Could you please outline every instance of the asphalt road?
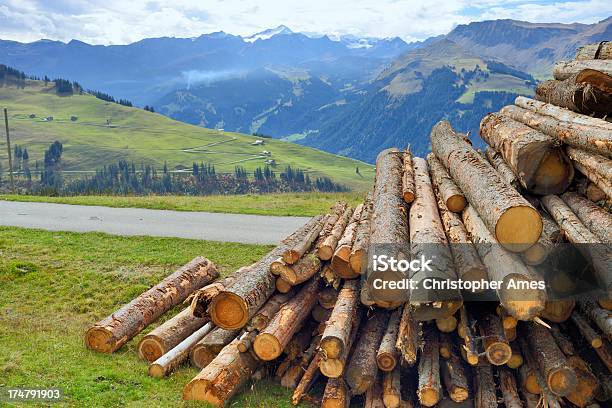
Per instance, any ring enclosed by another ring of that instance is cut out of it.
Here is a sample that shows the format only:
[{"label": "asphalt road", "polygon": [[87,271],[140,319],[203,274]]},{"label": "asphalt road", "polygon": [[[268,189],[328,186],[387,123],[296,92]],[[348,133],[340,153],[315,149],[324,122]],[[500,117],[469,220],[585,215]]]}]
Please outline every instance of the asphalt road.
[{"label": "asphalt road", "polygon": [[118,208],[42,203],[0,201],[0,225],[60,231],[87,232],[102,232],[116,235],[131,236],[143,235],[148,236],[171,237],[255,244],[275,244],[308,221],[307,217],[282,217],[251,215],[171,211],[128,208]]}]

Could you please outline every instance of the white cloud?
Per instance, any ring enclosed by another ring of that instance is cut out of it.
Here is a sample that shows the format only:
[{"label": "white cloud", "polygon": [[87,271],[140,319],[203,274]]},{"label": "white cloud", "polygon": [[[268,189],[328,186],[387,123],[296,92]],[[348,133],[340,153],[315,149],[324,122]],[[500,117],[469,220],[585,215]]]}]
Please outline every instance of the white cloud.
[{"label": "white cloud", "polygon": [[93,44],[121,44],[137,41],[143,38],[166,36],[189,37],[222,30],[233,34],[246,35],[282,24],[296,31],[336,34],[350,34],[381,37],[398,36],[410,41],[448,32],[457,25],[485,19],[510,18],[539,22],[574,22],[593,23],[612,14],[612,3],[604,0],[565,1],[535,0],[355,0],[312,0],[308,2],[293,0],[214,0],[198,1],[176,0],[108,0],[104,1],[78,0],[41,1],[31,0],[0,0],[0,38],[29,41],[45,38],[67,41],[74,38]]}]

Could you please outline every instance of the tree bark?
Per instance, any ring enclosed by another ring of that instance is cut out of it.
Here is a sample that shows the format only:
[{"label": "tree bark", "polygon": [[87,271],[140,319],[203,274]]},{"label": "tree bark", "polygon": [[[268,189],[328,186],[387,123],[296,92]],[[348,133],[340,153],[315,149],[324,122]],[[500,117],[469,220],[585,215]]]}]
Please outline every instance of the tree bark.
[{"label": "tree bark", "polygon": [[465,207],[467,203],[466,198],[450,176],[446,170],[433,153],[429,153],[427,156],[427,161],[431,175],[432,184],[434,185],[439,192],[441,197],[449,210],[455,213],[460,213]]},{"label": "tree bark", "polygon": [[402,155],[403,166],[402,185],[402,196],[405,202],[409,204],[413,202],[415,198],[415,186],[414,179],[413,160],[413,156],[409,149],[406,149]]},{"label": "tree bark", "polygon": [[382,387],[383,389],[382,394],[382,398],[384,407],[389,408],[399,408],[402,401],[401,388],[401,381],[400,368],[396,366],[393,370],[384,372],[383,377]]},{"label": "tree bark", "polygon": [[186,385],[183,394],[183,400],[197,400],[204,401],[212,405],[219,407],[227,405],[231,399],[248,380],[260,363],[249,353],[240,353],[237,347],[238,339],[235,340],[222,349],[220,353],[195,377]]},{"label": "tree bark", "polygon": [[149,365],[148,372],[150,376],[159,378],[167,376],[174,371],[185,361],[189,358],[190,352],[196,344],[214,328],[212,322],[208,322],[179,343],[179,344]]},{"label": "tree bark", "polygon": [[534,266],[541,264],[547,259],[549,255],[554,249],[559,242],[559,239],[561,235],[559,227],[553,219],[545,213],[541,213],[543,224],[543,228],[542,233],[538,241],[531,247],[526,250],[522,255],[526,264]]},{"label": "tree bark", "polygon": [[602,347],[603,341],[600,335],[593,329],[585,318],[581,314],[575,311],[571,315],[571,319],[584,339],[590,344],[590,346],[596,349]]},{"label": "tree bark", "polygon": [[498,408],[497,399],[495,390],[496,388],[492,370],[490,365],[485,364],[474,367],[474,391],[475,395],[474,399],[475,407],[482,408]]},{"label": "tree bark", "polygon": [[595,59],[593,60],[584,60],[562,61],[557,62],[553,70],[553,75],[556,80],[564,80],[585,70],[593,70],[608,75],[612,75],[612,67],[609,61]]},{"label": "tree bark", "polygon": [[605,193],[608,198],[612,198],[612,160],[600,155],[596,154],[580,149],[568,146],[566,150],[568,155],[576,168]]},{"label": "tree bark", "polygon": [[352,325],[357,315],[359,306],[359,296],[360,280],[347,280],[338,294],[338,298],[329,319],[320,344],[321,353],[327,358],[335,359],[348,352],[348,348]]},{"label": "tree bark", "polygon": [[291,401],[293,405],[298,405],[303,397],[308,391],[312,383],[314,383],[320,374],[319,365],[320,356],[317,352],[313,357],[308,366],[296,388],[292,396]]},{"label": "tree bark", "polygon": [[356,272],[350,267],[350,257],[352,246],[361,217],[363,209],[363,204],[359,204],[353,213],[339,241],[332,258],[331,264],[333,269],[340,278],[347,279],[357,278],[360,274]]},{"label": "tree bark", "polygon": [[530,320],[544,309],[546,294],[544,290],[533,288],[523,290],[518,286],[514,288],[509,287],[510,281],[518,285],[535,283],[538,279],[522,262],[516,255],[509,252],[497,244],[496,240],[486,227],[473,207],[469,205],[463,213],[463,221],[476,247],[483,262],[487,267],[490,280],[503,281],[500,289],[496,291],[501,303],[508,313],[520,320]]},{"label": "tree bark", "polygon": [[331,310],[330,309],[326,309],[321,306],[317,304],[313,307],[312,312],[312,318],[318,323],[327,322],[331,314]]},{"label": "tree bark", "polygon": [[425,326],[423,332],[423,343],[421,356],[419,361],[418,376],[418,384],[417,395],[420,402],[423,406],[431,407],[437,404],[441,396],[438,337],[436,330],[431,326]]},{"label": "tree bark", "polygon": [[294,245],[284,251],[281,258],[288,264],[294,264],[300,260],[318,238],[327,220],[328,216],[322,218],[310,228],[303,239],[299,241]]},{"label": "tree bark", "polygon": [[190,359],[193,365],[201,369],[205,368],[226,345],[227,345],[239,335],[239,330],[228,330],[217,327],[202,338],[193,348],[190,353]]},{"label": "tree bark", "polygon": [[504,367],[498,367],[497,371],[499,375],[500,388],[502,392],[505,408],[522,408],[523,406],[518,393],[516,381],[515,377],[511,371]]},{"label": "tree bark", "polygon": [[287,265],[280,270],[279,276],[285,281],[293,286],[295,286],[305,282],[319,272],[321,268],[321,260],[313,253],[308,253],[297,261],[292,265]]},{"label": "tree bark", "polygon": [[190,305],[193,316],[200,318],[209,318],[208,312],[208,308],[212,299],[236,281],[237,281],[243,268],[241,268],[233,273],[206,286],[203,288],[196,291],[191,299]]},{"label": "tree bark", "polygon": [[499,152],[525,189],[536,194],[557,194],[565,191],[573,179],[574,171],[571,163],[554,138],[530,127],[514,119],[516,111],[521,111],[527,114],[533,115],[533,113],[514,106],[507,106],[501,110],[501,113],[490,113],[481,121],[480,128],[481,137],[493,148]]},{"label": "tree bark", "polygon": [[468,200],[475,208],[487,227],[501,244],[510,250],[519,252],[525,250],[536,242],[541,234],[542,222],[538,212],[513,188],[507,184],[501,178],[489,163],[476,152],[473,148],[458,137],[446,120],[435,125],[431,134],[432,151],[448,171]]},{"label": "tree bark", "polygon": [[318,301],[321,306],[326,309],[333,309],[337,301],[338,295],[338,291],[332,287],[328,287],[323,289],[319,292]]},{"label": "tree bark", "polygon": [[406,365],[413,366],[417,361],[417,356],[419,333],[419,328],[418,323],[412,316],[411,306],[407,303],[403,308],[400,321],[396,344],[396,347],[399,351]]},{"label": "tree bark", "polygon": [[143,330],[147,326],[173,307],[184,301],[190,294],[206,285],[219,276],[216,266],[206,258],[197,257],[164,279],[152,288],[137,297],[106,318],[98,322],[88,329],[85,335],[85,342],[88,348],[99,352],[112,353]]},{"label": "tree bark", "polygon": [[441,363],[442,378],[449,397],[455,402],[462,402],[469,398],[469,388],[466,373],[461,358],[452,351],[448,359],[444,359]]},{"label": "tree bark", "polygon": [[310,314],[312,309],[317,301],[317,294],[320,286],[318,276],[304,285],[300,290],[297,295],[282,306],[266,328],[259,333],[253,344],[253,349],[258,357],[262,360],[269,361],[277,358],[283,351],[293,336],[299,329]]},{"label": "tree bark", "polygon": [[477,365],[479,362],[479,355],[478,348],[474,334],[474,324],[465,306],[462,306],[459,314],[460,317],[458,325],[458,336],[463,339],[464,343],[463,349],[465,352],[465,358],[468,363],[473,366]]},{"label": "tree bark", "polygon": [[258,330],[260,331],[264,329],[276,314],[282,305],[289,301],[293,297],[293,293],[289,292],[290,293],[278,293],[272,296],[251,319],[250,323],[246,326],[248,331]]},{"label": "tree bark", "polygon": [[349,408],[351,398],[346,384],[342,378],[329,378],[329,379],[325,388],[321,405],[322,408]]},{"label": "tree bark", "polygon": [[484,350],[488,361],[492,364],[497,366],[502,365],[507,363],[511,356],[512,352],[511,348],[504,334],[504,329],[500,319],[498,316],[491,314],[484,314],[479,320],[479,324],[481,336],[483,339]]},{"label": "tree bark", "polygon": [[347,208],[342,215],[338,220],[334,226],[331,232],[321,243],[316,250],[316,255],[322,260],[328,260],[332,259],[332,257],[339,241],[351,218],[353,211],[351,208]]},{"label": "tree bark", "polygon": [[583,313],[591,319],[608,339],[612,338],[612,315],[609,311],[602,308],[594,301],[590,299],[584,299],[578,301],[579,307]]},{"label": "tree bark", "polygon": [[578,48],[575,59],[578,60],[595,60],[597,59],[608,60],[612,59],[612,42],[608,41],[602,41],[598,43],[588,44],[584,45]]},{"label": "tree bark", "polygon": [[488,145],[485,150],[485,155],[490,164],[496,169],[501,178],[518,191],[522,188],[519,180],[510,167],[504,160],[500,153]]},{"label": "tree bark", "polygon": [[398,308],[391,313],[387,325],[386,330],[378,348],[376,359],[379,369],[385,372],[393,371],[397,364],[398,358],[398,352],[396,345],[399,328],[401,312],[401,309]]},{"label": "tree bark", "polygon": [[561,122],[568,122],[574,124],[605,129],[612,130],[612,123],[605,120],[574,112],[574,111],[556,104],[543,102],[522,96],[518,96],[515,101],[515,105],[521,108],[529,110],[538,114],[551,117]]},{"label": "tree bark", "polygon": [[560,350],[567,356],[572,356],[576,354],[573,344],[570,339],[566,335],[566,334],[562,332],[557,324],[553,324],[551,327],[550,332]]},{"label": "tree bark", "polygon": [[376,380],[378,372],[378,368],[376,356],[381,340],[384,335],[389,315],[385,310],[377,310],[368,318],[366,323],[360,332],[349,363],[346,370],[345,378],[353,396],[362,394],[373,385]]},{"label": "tree bark", "polygon": [[149,362],[153,362],[172,349],[209,321],[207,318],[198,318],[193,315],[189,306],[176,315],[143,337],[138,346],[139,356]]},{"label": "tree bark", "polygon": [[373,386],[369,388],[365,396],[364,408],[385,408],[384,403],[383,396],[384,398],[383,389],[383,384],[379,375]]},{"label": "tree bark", "polygon": [[584,198],[573,192],[566,192],[561,197],[563,200],[577,216],[584,225],[604,243],[608,243],[612,242],[612,215],[586,198]]},{"label": "tree bark", "polygon": [[360,275],[364,273],[365,266],[367,265],[366,256],[368,249],[370,237],[370,218],[372,210],[372,198],[371,194],[368,194],[361,215],[355,234],[355,238],[351,250],[349,257],[349,263],[353,271]]},{"label": "tree bark", "polygon": [[577,383],[576,375],[567,362],[566,358],[556,344],[554,339],[548,330],[540,324],[532,323],[526,324],[526,336],[531,347],[530,351],[544,379],[549,390],[554,394],[560,396],[564,396],[568,394],[573,390]]}]

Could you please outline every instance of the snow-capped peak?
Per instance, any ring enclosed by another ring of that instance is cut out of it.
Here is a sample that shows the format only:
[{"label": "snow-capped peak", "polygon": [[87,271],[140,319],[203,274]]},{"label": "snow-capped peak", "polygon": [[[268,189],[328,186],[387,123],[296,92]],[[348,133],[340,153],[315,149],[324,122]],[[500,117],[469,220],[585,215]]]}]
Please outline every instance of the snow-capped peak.
[{"label": "snow-capped peak", "polygon": [[248,37],[242,38],[247,42],[254,42],[259,39],[264,40],[270,39],[272,37],[278,35],[286,35],[293,34],[293,31],[287,27],[283,25],[279,25],[278,27],[272,29],[268,29],[258,33],[252,35]]}]

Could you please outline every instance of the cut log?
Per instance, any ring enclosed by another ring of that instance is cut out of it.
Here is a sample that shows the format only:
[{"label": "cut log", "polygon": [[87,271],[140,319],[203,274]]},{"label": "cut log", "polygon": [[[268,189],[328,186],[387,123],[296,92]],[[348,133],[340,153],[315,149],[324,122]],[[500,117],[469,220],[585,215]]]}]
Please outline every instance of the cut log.
[{"label": "cut log", "polygon": [[451,354],[456,352],[454,343],[453,339],[449,333],[442,332],[439,336],[439,353],[442,358],[446,359],[450,358]]},{"label": "cut log", "polygon": [[321,219],[310,228],[303,239],[283,252],[282,259],[288,264],[294,264],[303,257],[306,252],[310,249],[313,244],[317,239],[325,224],[327,217]]},{"label": "cut log", "polygon": [[510,315],[502,305],[498,305],[496,308],[496,312],[500,319],[503,327],[505,329],[509,329],[517,327],[518,321],[514,316]]},{"label": "cut log", "polygon": [[289,292],[290,293],[278,293],[271,297],[252,318],[247,328],[248,331],[263,330],[278,311],[282,305],[293,297],[293,293]]},{"label": "cut log", "polygon": [[280,277],[276,279],[275,285],[274,285],[276,290],[282,294],[287,294],[292,291],[293,286],[290,283]]},{"label": "cut log", "polygon": [[338,291],[332,287],[328,287],[321,290],[319,293],[318,301],[321,306],[326,309],[333,309],[336,303],[338,296]]},{"label": "cut log", "polygon": [[239,341],[237,346],[240,352],[244,353],[249,351],[250,350],[255,339],[258,333],[257,331],[246,331],[239,337]]},{"label": "cut log", "polygon": [[[544,290],[537,287],[538,277],[534,276],[533,272],[525,266],[517,256],[507,251],[499,245],[480,218],[474,207],[469,205],[463,213],[463,221],[479,253],[481,259],[487,267],[490,280],[503,282],[501,287],[496,291],[502,305],[509,314],[520,320],[530,320],[544,309],[546,294]],[[511,287],[510,283],[516,285]]]},{"label": "cut log", "polygon": [[453,316],[452,315],[444,318],[439,318],[435,320],[436,326],[440,332],[445,333],[452,333],[457,327],[457,323],[458,325],[457,319]]},{"label": "cut log", "polygon": [[295,286],[305,282],[319,272],[321,267],[321,261],[317,256],[312,253],[308,253],[297,261],[292,265],[288,265],[280,270],[279,276],[283,280],[293,286]]},{"label": "cut log", "polygon": [[383,376],[382,389],[382,398],[384,407],[389,408],[399,408],[402,401],[401,390],[401,378],[400,371],[399,367],[395,367],[394,369],[390,371],[384,372]]},{"label": "cut log", "polygon": [[398,351],[396,347],[401,315],[401,309],[398,308],[392,312],[387,324],[386,330],[378,348],[376,358],[379,369],[385,372],[390,372],[394,370],[397,364],[398,358]]},{"label": "cut log", "polygon": [[560,323],[564,322],[569,319],[574,309],[575,305],[575,301],[572,299],[560,299],[558,300],[551,300],[547,301],[544,309],[541,314],[542,317],[552,322],[556,323]]},{"label": "cut log", "polygon": [[402,155],[403,166],[402,187],[402,196],[405,202],[409,204],[413,202],[415,198],[414,169],[413,171],[413,156],[409,149],[406,149]]},{"label": "cut log", "polygon": [[586,362],[577,356],[568,357],[568,364],[576,374],[577,378],[577,387],[564,397],[570,402],[579,407],[585,407],[593,401],[597,390],[599,386],[599,382],[590,369]]},{"label": "cut log", "polygon": [[604,364],[611,373],[612,371],[612,351],[610,345],[607,341],[604,341],[601,347],[597,348],[594,349],[597,354],[599,358]]},{"label": "cut log", "polygon": [[604,243],[612,243],[612,215],[589,200],[572,192],[566,192],[561,197],[563,200],[571,209],[587,228],[592,232]]},{"label": "cut log", "polygon": [[265,328],[257,336],[253,344],[253,349],[258,357],[262,360],[269,361],[279,357],[293,336],[299,329],[310,314],[312,309],[317,301],[317,294],[320,286],[318,277],[306,283],[295,296],[281,307],[278,312]]},{"label": "cut log", "polygon": [[417,356],[419,333],[419,329],[418,322],[412,317],[412,313],[410,305],[406,304],[403,308],[400,321],[396,344],[396,347],[399,351],[405,364],[412,367],[417,361]]},{"label": "cut log", "polygon": [[566,358],[556,344],[554,339],[547,328],[539,324],[529,322],[526,326],[526,336],[531,347],[530,352],[533,357],[548,388],[554,394],[560,396],[564,396],[570,393],[575,387],[577,383],[576,375],[572,369],[568,364]]},{"label": "cut log", "polygon": [[541,408],[540,403],[540,396],[536,394],[533,394],[529,392],[523,388],[519,387],[519,391],[523,401],[525,408]]},{"label": "cut log", "polygon": [[584,194],[587,198],[593,202],[597,203],[606,199],[606,195],[604,191],[593,183],[589,182],[587,186]]},{"label": "cut log", "polygon": [[592,60],[586,60],[560,61],[556,63],[553,72],[554,78],[558,80],[564,80],[584,70],[593,70],[608,75],[612,75],[612,65],[609,61],[596,59]]},{"label": "cut log", "polygon": [[353,396],[365,393],[375,382],[378,374],[378,368],[376,356],[380,343],[385,332],[389,314],[383,310],[375,310],[373,314],[369,316],[357,339],[351,358],[346,370],[345,378]]},{"label": "cut log", "polygon": [[195,345],[214,328],[212,322],[208,322],[182,341],[176,346],[159,358],[150,364],[148,370],[148,374],[153,377],[161,378],[166,376],[177,369],[181,364],[189,358],[190,352]]},{"label": "cut log", "polygon": [[596,154],[580,149],[568,146],[566,150],[568,155],[576,168],[605,193],[608,198],[612,197],[612,160],[600,155]]},{"label": "cut log", "polygon": [[512,352],[511,356],[507,363],[506,363],[509,368],[513,369],[517,369],[523,365],[524,361],[520,348],[516,342],[512,341],[510,344]]},{"label": "cut log", "polygon": [[486,364],[483,364],[478,366],[474,367],[474,406],[480,408],[497,408],[497,398],[495,390],[496,388],[492,370],[490,365]]},{"label": "cut log", "polygon": [[316,255],[322,260],[328,260],[332,259],[332,257],[339,241],[340,241],[341,237],[349,222],[353,212],[352,208],[347,208],[342,215],[338,220],[334,226],[331,232],[320,244],[316,249]]},{"label": "cut log", "polygon": [[363,204],[359,204],[353,213],[338,243],[331,262],[332,267],[340,278],[347,279],[351,279],[359,276],[359,274],[352,269],[350,265],[350,257],[352,246],[361,217],[363,209]]},{"label": "cut log", "polygon": [[443,360],[441,363],[441,372],[443,381],[449,397],[455,402],[461,402],[467,400],[469,396],[469,390],[467,376],[461,359],[456,353],[451,353],[448,359]]},{"label": "cut log", "polygon": [[[319,365],[320,370],[323,375],[329,378],[339,378],[344,372],[350,350],[356,338],[361,319],[362,312],[359,308],[355,317],[351,322],[350,334],[347,340],[345,341],[342,353],[335,358],[329,358],[326,354],[325,350],[321,348],[319,351],[321,358]],[[325,338],[324,334],[323,338]]]},{"label": "cut log", "polygon": [[304,373],[304,368],[300,362],[294,362],[284,374],[281,378],[280,383],[282,387],[291,389],[295,389],[301,378]]},{"label": "cut log", "polygon": [[608,157],[612,157],[612,136],[609,129],[602,128],[583,125],[570,122],[562,122],[550,116],[543,115],[513,105],[504,107],[500,112],[504,115],[566,144],[589,151],[596,154],[600,154]]},{"label": "cut log", "polygon": [[597,59],[608,60],[612,59],[612,42],[608,41],[602,41],[598,43],[588,44],[584,45],[578,48],[575,59],[578,60],[595,60]]},{"label": "cut log", "polygon": [[85,342],[88,348],[99,352],[112,353],[143,330],[147,326],[173,307],[184,301],[190,294],[206,285],[219,276],[219,272],[214,264],[206,258],[197,257],[164,279],[159,283],[134,299],[109,316],[90,327],[85,334]]},{"label": "cut log", "polygon": [[138,346],[139,356],[149,362],[155,361],[172,349],[197,330],[208,322],[208,318],[198,318],[193,315],[190,307],[188,307],[143,337]]},{"label": "cut log", "polygon": [[536,194],[557,194],[565,191],[572,181],[574,174],[574,170],[569,160],[554,138],[540,131],[534,129],[508,116],[518,110],[528,114],[535,115],[531,112],[514,106],[507,106],[499,113],[490,113],[481,121],[480,130],[481,137],[493,148],[499,152],[525,189]]},{"label": "cut log", "polygon": [[431,134],[432,151],[448,171],[451,176],[468,200],[474,207],[498,242],[510,250],[519,252],[525,250],[537,241],[542,231],[542,222],[538,212],[513,188],[503,181],[490,164],[476,152],[473,148],[458,137],[446,120],[435,125]]},{"label": "cut log", "polygon": [[[416,196],[409,210],[410,246],[412,259],[436,259],[427,270],[423,267],[421,271],[413,272],[409,276],[412,281],[422,283],[416,288],[410,288],[410,303],[414,306],[413,315],[416,319],[425,321],[430,319],[445,318],[455,313],[462,303],[460,290],[426,289],[423,283],[427,280],[448,281],[456,281],[457,278],[452,257],[441,220],[437,208],[437,202],[429,175],[427,163],[423,158],[413,158]],[[449,306],[440,307],[442,303]]]},{"label": "cut log", "polygon": [[543,228],[542,233],[538,241],[531,247],[521,254],[526,264],[534,266],[542,264],[548,257],[551,252],[552,252],[559,241],[560,235],[560,229],[556,222],[550,218],[547,214],[541,213],[543,224]]},{"label": "cut log", "polygon": [[550,332],[560,350],[567,356],[572,356],[576,354],[574,347],[570,339],[562,332],[557,324],[551,324]]},{"label": "cut log", "polygon": [[351,397],[345,382],[342,378],[329,378],[329,379],[325,388],[321,405],[322,408],[349,408]]},{"label": "cut log", "polygon": [[504,335],[507,341],[510,342],[515,341],[517,337],[517,328],[515,327],[511,328],[507,328],[509,329],[504,328]]},{"label": "cut log", "polygon": [[433,153],[428,153],[427,160],[431,174],[432,183],[437,189],[447,208],[454,213],[460,213],[465,207],[467,203],[466,198],[450,176],[446,170]]},{"label": "cut log", "polygon": [[318,248],[329,235],[331,234],[334,227],[340,218],[341,218],[348,207],[347,203],[343,202],[337,202],[333,208],[331,212],[327,218],[321,231],[318,238],[314,244],[314,248]]},{"label": "cut log", "polygon": [[530,393],[536,394],[540,395],[542,391],[540,385],[537,378],[538,369],[533,360],[529,356],[528,352],[521,343],[521,349],[525,358],[523,365],[519,367],[519,377],[521,385],[521,388],[526,390]]},{"label": "cut log", "polygon": [[183,394],[183,400],[197,400],[204,401],[212,405],[219,407],[226,405],[231,399],[249,379],[260,363],[249,353],[240,353],[237,347],[238,339],[235,340],[222,349],[212,362],[208,365],[195,377],[186,385]]},{"label": "cut log", "polygon": [[585,318],[575,310],[571,315],[571,319],[579,331],[590,346],[596,349],[602,347],[603,343],[601,336],[593,329]]},{"label": "cut log", "polygon": [[511,371],[504,367],[498,367],[497,371],[499,376],[500,388],[502,392],[505,408],[522,408],[523,406],[520,398],[518,393],[516,379]]},{"label": "cut log", "polygon": [[486,357],[490,363],[497,366],[502,365],[507,363],[511,356],[512,352],[511,348],[504,334],[504,329],[500,319],[498,316],[491,314],[486,314],[479,319],[480,332],[482,337]]},{"label": "cut log", "polygon": [[437,404],[441,397],[441,391],[439,359],[439,351],[437,331],[431,326],[425,326],[423,332],[423,340],[421,356],[419,361],[418,374],[418,383],[417,396],[422,406],[431,407]]},{"label": "cut log", "polygon": [[500,153],[494,149],[489,146],[488,145],[485,151],[485,155],[490,164],[495,168],[503,180],[514,188],[519,192],[521,187],[520,182],[515,174],[508,164],[504,160]]},{"label": "cut log", "polygon": [[608,339],[612,338],[612,314],[607,310],[600,307],[598,303],[590,299],[583,299],[578,302],[579,307],[583,313],[591,319]]},{"label": "cut log", "polygon": [[193,315],[198,318],[209,317],[208,310],[210,303],[217,295],[236,281],[242,271],[242,268],[233,273],[208,285],[203,288],[195,291],[191,299],[190,305]]},{"label": "cut log", "polygon": [[313,357],[304,373],[293,394],[291,401],[293,405],[298,405],[304,395],[310,388],[311,384],[315,382],[320,373],[319,368],[319,364],[320,356],[317,352]]},{"label": "cut log", "polygon": [[465,358],[468,363],[473,366],[477,365],[479,362],[479,354],[477,344],[474,335],[474,324],[465,306],[462,306],[459,314],[460,317],[458,325],[458,333],[465,343],[462,348],[465,353]]},{"label": "cut log", "polygon": [[358,274],[363,274],[367,264],[366,259],[370,237],[370,223],[372,194],[368,194],[361,215],[360,220],[355,233],[355,237],[349,257],[349,263],[353,271]]},{"label": "cut log", "polygon": [[239,333],[239,330],[228,330],[217,327],[202,338],[193,348],[190,353],[190,358],[193,365],[201,369],[205,367],[218,355],[221,350],[233,340],[234,340]]},{"label": "cut log", "polygon": [[247,323],[263,305],[274,292],[276,285],[276,278],[270,271],[270,264],[278,258],[288,248],[303,239],[313,225],[321,221],[322,216],[317,216],[284,240],[275,248],[260,260],[247,268],[240,275],[240,279],[220,293],[210,302],[209,311],[211,319],[217,326],[228,329],[236,329],[244,327]]},{"label": "cut log", "polygon": [[315,321],[319,323],[326,322],[329,318],[331,314],[331,309],[326,309],[321,306],[317,304],[313,307],[312,312],[312,316]]},{"label": "cut log", "polygon": [[358,313],[358,309],[360,280],[347,280],[344,284],[338,295],[337,300],[322,337],[320,345],[320,349],[325,358],[334,359],[338,358],[342,355],[348,353],[348,347],[353,323]]},{"label": "cut log", "polygon": [[374,385],[367,391],[365,398],[364,408],[384,408],[383,391],[382,381],[378,378]]}]

